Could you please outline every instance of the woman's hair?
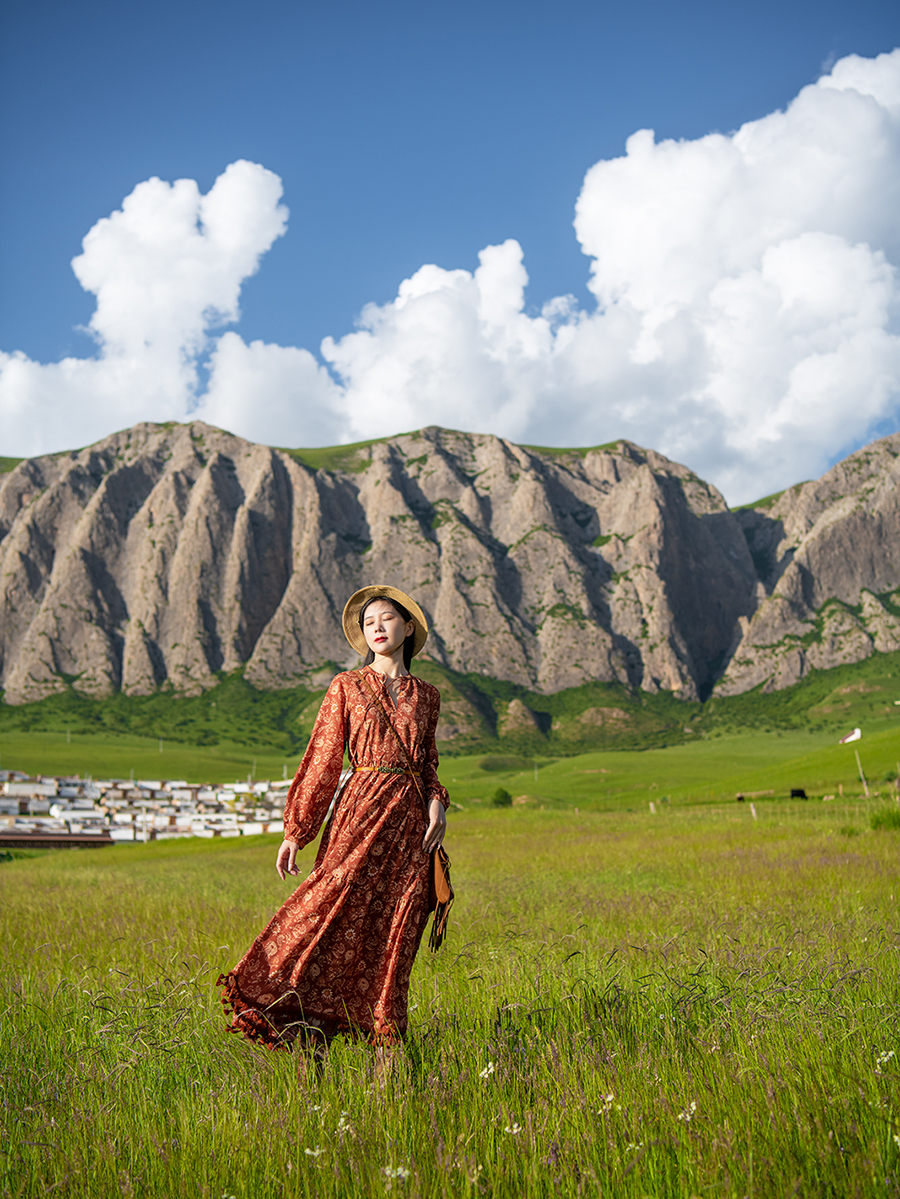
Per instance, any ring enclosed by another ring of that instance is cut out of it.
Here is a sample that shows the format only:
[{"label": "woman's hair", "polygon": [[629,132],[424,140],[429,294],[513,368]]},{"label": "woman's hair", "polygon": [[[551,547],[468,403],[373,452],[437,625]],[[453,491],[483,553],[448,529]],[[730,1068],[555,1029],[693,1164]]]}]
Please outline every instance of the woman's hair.
[{"label": "woman's hair", "polygon": [[[390,604],[405,622],[414,621],[412,614],[401,604],[388,596],[373,596],[366,603],[359,612],[358,619],[360,630],[364,632],[364,619],[367,608],[375,601],[382,600]],[[413,632],[406,637],[403,649],[403,659],[405,667],[408,671],[413,657],[415,638],[415,627]],[[369,649],[365,659],[365,665],[371,664],[374,660],[375,655],[373,650]]]}]

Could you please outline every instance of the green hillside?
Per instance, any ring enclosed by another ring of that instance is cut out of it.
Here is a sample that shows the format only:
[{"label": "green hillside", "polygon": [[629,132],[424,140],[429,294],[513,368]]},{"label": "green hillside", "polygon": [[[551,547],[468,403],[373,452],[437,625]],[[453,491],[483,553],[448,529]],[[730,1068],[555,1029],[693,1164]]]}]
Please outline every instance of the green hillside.
[{"label": "green hillside", "polygon": [[[613,684],[592,684],[546,696],[480,676],[456,674],[425,661],[416,668],[442,691],[442,776],[454,801],[465,807],[489,803],[499,787],[522,805],[550,807],[576,805],[599,810],[733,798],[738,791],[773,791],[780,797],[801,786],[811,794],[860,790],[855,754],[858,749],[872,790],[888,782],[900,764],[900,653],[812,675],[788,691],[709,700],[705,705],[681,703],[667,694],[650,695]],[[68,686],[65,692],[28,706],[0,705],[0,766],[42,773],[147,778],[188,778],[216,783],[247,777],[276,779],[292,775],[303,751],[324,692],[298,688],[277,692],[258,691],[237,672],[222,676],[217,688],[194,698],[160,692],[151,696],[90,699]],[[838,738],[854,727],[864,728],[863,742],[839,747]]]},{"label": "green hillside", "polygon": [[[548,695],[479,675],[456,673],[427,660],[415,663],[414,671],[438,686],[442,695],[441,751],[444,757],[493,752],[558,757],[598,750],[631,750],[660,748],[733,733],[798,730],[831,734],[859,725],[895,727],[900,717],[900,653],[873,656],[862,663],[816,672],[788,690],[766,694],[758,690],[734,697],[709,699],[705,704],[681,702],[665,691],[654,695],[617,684],[594,683]],[[324,691],[295,688],[272,692],[254,689],[238,671],[221,675],[218,686],[196,697],[179,696],[166,689],[149,696],[94,699],[77,692],[71,678],[65,691],[35,703],[19,705],[0,704],[0,737],[15,733],[68,733],[70,737],[124,735],[205,748],[239,746],[281,757],[302,753]]]}]

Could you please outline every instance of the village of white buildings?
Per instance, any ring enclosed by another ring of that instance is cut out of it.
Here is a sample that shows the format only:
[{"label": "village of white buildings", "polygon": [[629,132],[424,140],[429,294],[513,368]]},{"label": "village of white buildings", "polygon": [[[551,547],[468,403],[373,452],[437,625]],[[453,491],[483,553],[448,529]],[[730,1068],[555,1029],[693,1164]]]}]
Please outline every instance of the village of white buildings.
[{"label": "village of white buildings", "polygon": [[283,808],[291,780],[236,782],[212,787],[180,780],[93,779],[61,776],[30,776],[14,770],[0,770],[0,845],[76,844],[80,845],[141,842],[184,837],[231,837],[283,832]]}]

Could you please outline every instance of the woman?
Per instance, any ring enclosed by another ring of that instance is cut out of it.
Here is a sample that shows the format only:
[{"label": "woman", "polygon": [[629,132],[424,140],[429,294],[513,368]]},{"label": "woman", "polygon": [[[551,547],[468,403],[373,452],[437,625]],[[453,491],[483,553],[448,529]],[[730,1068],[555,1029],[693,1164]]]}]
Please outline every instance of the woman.
[{"label": "woman", "polygon": [[[374,1042],[397,1042],[406,1032],[410,972],[428,916],[430,854],[445,837],[447,793],[438,781],[435,735],[441,701],[437,688],[409,674],[410,661],[424,646],[429,628],[420,607],[403,592],[388,586],[370,586],[354,593],[343,611],[343,629],[351,646],[366,657],[365,669],[336,675],[322,704],[307,749],[289,791],[284,812],[284,840],[275,859],[279,877],[298,874],[296,852],[315,838],[335,794],[347,748],[353,772],[339,796],[322,838],[313,870],[265,928],[233,971],[218,980],[234,1031],[279,1049],[301,1037],[303,1044],[321,1047],[337,1032],[365,1032]],[[417,784],[429,805],[427,825]]]}]

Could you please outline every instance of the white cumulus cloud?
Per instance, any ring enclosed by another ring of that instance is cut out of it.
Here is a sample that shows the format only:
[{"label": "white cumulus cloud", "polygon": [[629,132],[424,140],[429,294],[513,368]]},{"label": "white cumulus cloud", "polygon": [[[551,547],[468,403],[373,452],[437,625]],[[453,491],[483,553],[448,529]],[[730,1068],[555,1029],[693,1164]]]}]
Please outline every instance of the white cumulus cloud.
[{"label": "white cumulus cloud", "polygon": [[[575,231],[586,257],[595,304],[584,311],[569,297],[550,298],[539,313],[525,308],[526,269],[517,241],[482,249],[475,272],[425,265],[401,284],[393,302],[365,307],[353,332],[322,342],[320,362],[308,350],[244,341],[235,331],[212,336],[214,324],[237,319],[240,285],[285,226],[278,178],[249,162],[231,165],[204,198],[191,181],[142,183],[114,216],[94,227],[74,265],[80,281],[99,298],[91,326],[99,342],[98,358],[41,366],[15,354],[0,358],[0,415],[25,449],[40,448],[35,411],[60,412],[55,441],[80,442],[141,417],[182,418],[192,410],[249,438],[294,445],[373,437],[434,423],[544,444],[593,444],[624,436],[669,454],[718,484],[735,503],[820,473],[836,455],[900,420],[900,49],[874,59],[846,57],[784,108],[729,134],[658,143],[650,129],[631,135],[624,156],[591,166],[576,204]],[[207,357],[209,388],[197,394],[197,366]],[[76,396],[86,401],[85,424],[68,411]]]},{"label": "white cumulus cloud", "polygon": [[344,382],[344,407],[354,434],[366,439],[386,432],[437,424],[473,431],[495,432],[513,438],[525,436],[530,425],[530,412],[535,397],[545,391],[554,345],[552,327],[545,317],[532,318],[523,312],[526,277],[519,243],[512,240],[482,250],[475,274],[461,270],[447,271],[429,264],[401,284],[396,301],[383,306],[369,305],[362,311],[359,330],[336,341],[326,337],[321,353]]},{"label": "white cumulus cloud", "polygon": [[848,57],[781,111],[745,125],[734,134],[657,143],[650,129],[633,134],[622,158],[598,163],[588,171],[576,208],[575,232],[590,263],[590,285],[598,307],[587,313],[558,298],[533,317],[523,310],[525,273],[517,243],[487,249],[475,274],[427,267],[401,286],[395,302],[363,311],[360,330],[321,348],[345,386],[345,404],[354,428],[367,437],[432,419],[547,444],[590,444],[625,436],[673,455],[718,484],[733,502],[747,500],[822,471],[834,455],[867,437],[880,421],[897,422],[900,373],[897,270],[900,224],[900,50],[873,60]]},{"label": "white cumulus cloud", "polygon": [[345,430],[340,418],[342,394],[328,373],[308,350],[257,341],[246,344],[236,332],[228,331],[218,339],[211,354],[209,386],[197,414],[208,422],[269,445],[292,447],[336,444]]},{"label": "white cumulus cloud", "polygon": [[71,263],[81,285],[98,299],[89,327],[99,348],[95,358],[68,358],[50,365],[35,363],[20,353],[0,354],[0,423],[7,452],[35,453],[85,444],[139,420],[182,419],[196,401],[199,356],[208,348],[210,327],[239,318],[239,290],[244,279],[256,272],[261,256],[286,229],[288,210],[279,204],[282,191],[280,178],[258,165],[241,160],[230,165],[203,196],[192,179],[169,184],[156,178],[140,183],[112,216],[99,220],[83,240],[83,253]]}]

